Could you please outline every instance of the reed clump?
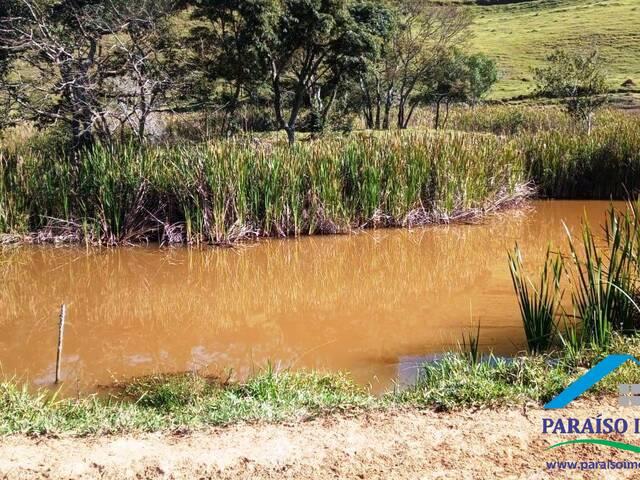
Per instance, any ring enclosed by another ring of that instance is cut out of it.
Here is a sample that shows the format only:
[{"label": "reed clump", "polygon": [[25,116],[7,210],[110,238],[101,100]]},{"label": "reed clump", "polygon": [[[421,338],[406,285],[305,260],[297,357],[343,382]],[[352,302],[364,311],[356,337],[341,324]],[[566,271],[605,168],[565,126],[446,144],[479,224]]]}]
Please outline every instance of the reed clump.
[{"label": "reed clump", "polygon": [[524,271],[520,247],[516,244],[513,253],[509,253],[509,264],[511,276],[518,301],[523,322],[529,352],[536,353],[546,351],[552,343],[556,330],[556,317],[560,309],[562,296],[561,287],[561,280],[564,264],[560,255],[552,253],[550,247],[547,249],[542,270],[537,284],[532,283]]},{"label": "reed clump", "polygon": [[[519,302],[525,333],[530,351],[541,353],[552,347],[557,331],[565,350],[577,356],[585,347],[599,352],[609,347],[614,331],[623,334],[636,334],[639,325],[640,309],[635,299],[640,298],[638,258],[640,239],[639,203],[635,202],[625,211],[620,212],[610,207],[600,236],[593,232],[587,220],[583,220],[580,235],[575,238],[567,228],[568,256],[551,255],[549,249],[537,283],[532,282],[524,272],[518,246],[513,254],[508,255],[515,291]],[[562,273],[566,273],[572,308],[567,309],[562,306],[563,291],[560,286]]]},{"label": "reed clump", "polygon": [[448,128],[472,132],[482,132],[508,136],[524,133],[533,133],[552,130],[566,130],[572,127],[570,119],[561,109],[555,106],[492,105],[486,105],[473,108],[455,108],[451,110]]},{"label": "reed clump", "polygon": [[78,157],[62,159],[32,150],[14,154],[0,153],[0,233],[37,233],[36,240],[64,240],[111,244],[140,241],[224,243],[251,237],[334,233],[369,227],[412,226],[476,216],[527,196],[525,170],[516,147],[508,140],[496,138],[479,138],[456,134],[435,135],[413,132],[373,136],[325,139],[291,148],[276,144],[252,144],[245,140],[220,141],[212,144],[157,147],[113,146],[98,145]]},{"label": "reed clump", "polygon": [[518,137],[518,142],[524,156],[524,160],[529,169],[529,176],[535,182],[540,194],[546,197],[558,199],[607,199],[611,198],[624,199],[630,194],[636,193],[640,186],[640,119],[631,115],[619,114],[614,121],[604,122],[601,118],[600,125],[589,134],[581,129],[543,131],[530,135],[522,135]]},{"label": "reed clump", "polygon": [[55,241],[112,244],[142,241],[202,243],[227,243],[248,238],[345,232],[360,228],[408,226],[470,219],[521,200],[534,192],[549,198],[625,199],[640,188],[640,119],[633,115],[606,110],[598,114],[592,134],[568,121],[564,113],[551,107],[523,108],[492,106],[453,112],[452,125],[465,131],[430,131],[360,132],[305,141],[291,149],[271,137],[261,140],[244,137],[198,144],[134,145],[130,144],[98,145],[80,154],[67,154],[59,142],[35,134],[26,141],[15,135],[0,141],[0,241]]}]

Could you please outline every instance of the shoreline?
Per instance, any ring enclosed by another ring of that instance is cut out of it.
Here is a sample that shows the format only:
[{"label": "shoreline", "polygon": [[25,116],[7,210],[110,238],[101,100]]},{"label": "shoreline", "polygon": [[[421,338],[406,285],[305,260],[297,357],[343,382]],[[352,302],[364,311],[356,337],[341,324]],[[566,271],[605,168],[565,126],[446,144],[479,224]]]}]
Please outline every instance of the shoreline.
[{"label": "shoreline", "polygon": [[[275,424],[297,423],[341,412],[356,417],[403,408],[437,412],[453,412],[468,409],[495,409],[528,405],[542,405],[555,396],[607,353],[622,352],[640,357],[640,335],[626,336],[616,334],[606,351],[584,349],[577,358],[555,349],[545,354],[522,354],[507,358],[490,356],[480,360],[470,352],[449,353],[436,362],[424,363],[416,384],[399,391],[390,390],[376,396],[369,388],[356,385],[347,373],[323,373],[307,370],[279,371],[269,367],[240,383],[191,373],[143,377],[112,386],[107,395],[60,399],[58,393],[47,390],[32,391],[26,386],[10,381],[0,382],[0,438],[20,434],[38,437],[61,436],[98,436],[150,432],[194,432],[213,427],[226,427],[246,423],[265,422]],[[640,383],[640,372],[626,364],[588,393],[588,399],[617,393],[618,383]]]},{"label": "shoreline", "polygon": [[[208,478],[212,479],[243,478],[273,479],[278,478],[413,478],[438,479],[447,478],[454,470],[459,478],[593,478],[598,471],[550,470],[546,462],[570,460],[597,459],[619,462],[636,459],[627,452],[591,445],[574,445],[552,450],[547,448],[556,442],[573,439],[575,435],[543,435],[541,417],[553,417],[630,416],[629,412],[617,406],[615,398],[609,396],[601,399],[577,400],[564,410],[553,413],[531,405],[493,409],[469,409],[446,413],[405,408],[370,412],[364,415],[339,413],[302,422],[278,424],[244,423],[224,428],[212,428],[197,432],[176,431],[158,434],[132,434],[79,438],[59,437],[37,438],[18,436],[0,438],[0,478],[25,480],[39,478],[115,479],[126,478]],[[632,478],[635,472],[631,470],[618,470],[616,478]],[[616,440],[637,443],[633,438],[614,435]]]},{"label": "shoreline", "polygon": [[[110,248],[157,244],[161,247],[168,246],[204,246],[228,248],[258,242],[265,239],[286,239],[335,235],[349,235],[362,231],[393,229],[402,229],[425,228],[434,226],[479,223],[492,216],[506,213],[512,210],[527,208],[531,202],[538,199],[536,190],[529,182],[516,186],[514,193],[497,198],[481,207],[454,210],[448,214],[436,211],[428,211],[423,208],[411,210],[401,222],[387,217],[383,222],[374,217],[361,225],[352,226],[311,233],[276,235],[253,230],[248,226],[242,227],[241,231],[252,232],[234,239],[218,242],[191,242],[181,238],[177,241],[169,242],[139,238],[134,240],[116,241],[109,243],[83,238],[78,222],[57,220],[56,222],[78,225],[78,230],[72,233],[67,232],[59,234],[55,233],[58,228],[53,224],[38,231],[22,234],[14,234],[0,233],[0,248],[29,245],[44,246],[73,246],[106,247]],[[179,224],[171,225],[171,227],[183,228]]]}]

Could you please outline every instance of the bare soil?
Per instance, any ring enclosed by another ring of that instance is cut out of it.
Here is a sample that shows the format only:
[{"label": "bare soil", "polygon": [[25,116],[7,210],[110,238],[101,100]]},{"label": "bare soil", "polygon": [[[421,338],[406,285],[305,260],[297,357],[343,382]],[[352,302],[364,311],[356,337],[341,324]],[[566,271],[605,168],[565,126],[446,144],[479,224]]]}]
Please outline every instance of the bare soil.
[{"label": "bare soil", "polygon": [[[614,398],[598,401],[580,401],[563,410],[546,412],[539,407],[490,410],[468,410],[452,413],[442,413],[410,409],[331,416],[288,424],[245,424],[184,434],[172,433],[140,434],[78,438],[28,438],[17,436],[0,438],[0,478],[22,480],[40,478],[67,479],[120,479],[124,478],[177,479],[209,478],[214,479],[346,478],[361,479],[520,479],[573,478],[634,478],[634,470],[617,470],[581,472],[547,470],[546,461],[558,460],[599,461],[640,461],[640,454],[594,445],[575,445],[546,450],[549,445],[575,436],[542,435],[542,417],[575,417],[583,419],[597,415],[634,418],[636,409],[618,407]],[[639,444],[632,434],[605,438]]]}]

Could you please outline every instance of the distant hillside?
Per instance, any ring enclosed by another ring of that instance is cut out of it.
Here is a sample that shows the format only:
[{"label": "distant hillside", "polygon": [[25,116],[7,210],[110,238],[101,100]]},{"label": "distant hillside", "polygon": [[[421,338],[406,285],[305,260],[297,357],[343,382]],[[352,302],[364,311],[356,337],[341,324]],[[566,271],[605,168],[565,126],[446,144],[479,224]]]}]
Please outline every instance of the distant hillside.
[{"label": "distant hillside", "polygon": [[473,3],[476,14],[472,44],[474,49],[483,51],[497,59],[502,76],[491,95],[492,99],[508,98],[528,93],[533,89],[531,68],[542,62],[546,54],[555,47],[574,48],[597,44],[608,62],[613,89],[617,89],[625,80],[630,79],[640,86],[640,0],[533,0],[500,5],[480,6],[479,3],[487,3],[496,0],[454,1],[441,1],[433,3]]}]

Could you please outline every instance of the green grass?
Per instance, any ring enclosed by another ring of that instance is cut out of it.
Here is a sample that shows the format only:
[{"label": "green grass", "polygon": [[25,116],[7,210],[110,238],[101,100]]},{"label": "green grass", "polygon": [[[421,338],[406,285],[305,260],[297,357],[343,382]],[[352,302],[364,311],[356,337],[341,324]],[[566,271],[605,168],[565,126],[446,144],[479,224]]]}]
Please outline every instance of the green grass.
[{"label": "green grass", "polygon": [[525,132],[517,136],[518,142],[529,170],[529,175],[538,187],[539,194],[548,198],[563,199],[625,199],[637,192],[640,185],[640,118],[630,114],[614,114],[610,111],[603,111],[598,118],[598,126],[589,136],[582,128],[569,126],[562,128],[537,131],[531,134]]},{"label": "green grass", "polygon": [[558,108],[486,107],[453,111],[450,126],[457,131],[437,132],[421,129],[387,132],[362,132],[305,140],[292,149],[276,139],[237,139],[207,143],[135,147],[99,145],[77,158],[66,157],[37,136],[33,141],[13,143],[10,137],[0,144],[0,233],[6,240],[28,235],[31,240],[100,243],[110,245],[146,241],[204,243],[226,243],[250,238],[347,232],[360,228],[414,226],[474,217],[528,195],[525,185],[533,183],[542,197],[554,198],[624,199],[640,187],[640,118],[608,109],[598,113],[591,136],[578,125],[573,125]]},{"label": "green grass", "polygon": [[41,435],[58,433],[89,434],[102,434],[135,431],[152,431],[176,429],[192,429],[210,425],[224,425],[235,422],[299,420],[327,413],[361,409],[375,405],[375,399],[364,390],[357,387],[344,376],[335,374],[277,372],[268,369],[242,384],[224,384],[192,374],[152,377],[135,381],[108,397],[93,397],[81,399],[59,399],[49,392],[28,393],[27,389],[10,382],[0,383],[0,435],[17,434]]},{"label": "green grass", "polygon": [[[242,383],[225,383],[191,374],[142,378],[120,387],[108,396],[75,399],[61,398],[46,390],[32,392],[12,381],[0,382],[0,436],[16,434],[39,435],[94,435],[136,432],[191,430],[212,426],[222,426],[240,422],[268,422],[299,421],[319,416],[337,413],[358,414],[372,409],[385,410],[399,407],[420,409],[453,410],[472,407],[482,408],[519,405],[531,401],[541,404],[549,400],[608,353],[626,353],[640,357],[640,335],[624,336],[614,334],[608,349],[598,351],[583,349],[578,356],[566,356],[560,352],[519,356],[509,359],[490,357],[477,360],[464,353],[452,353],[437,362],[424,365],[418,381],[414,386],[377,396],[351,382],[346,374],[325,374],[301,371],[296,372],[267,369]],[[640,372],[635,365],[626,365],[608,377],[586,395],[597,396],[616,392],[618,383],[640,383]]]},{"label": "green grass", "polygon": [[453,410],[470,407],[490,407],[521,404],[531,400],[543,404],[569,384],[574,372],[568,364],[550,364],[549,357],[541,356],[519,357],[511,359],[495,358],[486,359],[482,362],[472,363],[464,355],[450,354],[437,363],[424,366],[421,372],[421,379],[417,385],[397,395],[396,402],[440,410]]},{"label": "green grass", "polygon": [[[557,331],[567,355],[574,355],[586,347],[601,351],[609,346],[614,331],[628,333],[637,331],[640,309],[635,300],[639,297],[638,242],[640,233],[639,202],[630,202],[628,210],[620,211],[610,206],[601,234],[594,233],[587,218],[583,219],[580,235],[574,237],[566,227],[568,254],[552,254],[548,246],[546,259],[537,281],[532,282],[524,271],[519,248],[517,244],[513,253],[509,253],[509,263],[515,292],[518,299],[525,332],[530,351],[541,353],[547,351],[554,343]],[[565,290],[561,283],[564,272],[567,278],[567,290],[571,299],[571,308],[568,312],[562,302]]]},{"label": "green grass", "polygon": [[[567,356],[561,351],[510,358],[498,358],[492,357],[476,363],[470,361],[467,356],[460,354],[448,354],[441,361],[423,366],[419,383],[403,392],[394,394],[388,398],[392,403],[447,411],[473,407],[482,408],[519,405],[531,401],[540,405],[547,402],[606,355],[612,353],[622,353],[640,357],[640,335],[624,336],[615,333],[610,344],[606,349],[581,349],[579,356]],[[585,395],[595,397],[615,393],[619,383],[638,383],[640,379],[640,369],[630,364],[622,367],[599,383]]]},{"label": "green grass", "polygon": [[522,197],[522,186],[526,181],[523,164],[513,143],[505,139],[456,133],[436,135],[426,132],[412,131],[377,135],[357,134],[344,138],[327,138],[298,145],[293,149],[278,143],[251,144],[244,140],[222,141],[210,144],[164,147],[98,146],[76,159],[30,149],[22,151],[0,150],[0,234],[40,232],[40,237],[112,244],[145,240],[223,243],[253,237],[337,233],[359,228],[421,225],[482,211],[508,199]]},{"label": "green grass", "polygon": [[522,318],[529,351],[534,352],[545,352],[551,344],[556,332],[556,316],[560,310],[561,300],[560,284],[564,268],[561,255],[551,253],[550,245],[547,249],[545,260],[537,285],[531,282],[524,272],[521,252],[517,244],[514,251],[508,255],[510,271]]},{"label": "green grass", "polygon": [[471,43],[473,49],[484,52],[497,60],[502,77],[492,90],[490,98],[503,99],[530,93],[533,89],[532,68],[541,65],[547,53],[557,47],[570,48],[582,48],[597,44],[607,62],[609,78],[613,89],[617,89],[623,81],[630,78],[640,85],[640,32],[638,25],[640,14],[640,4],[635,0],[534,0],[527,2],[490,6],[472,6],[476,15],[472,30],[474,36]]}]

